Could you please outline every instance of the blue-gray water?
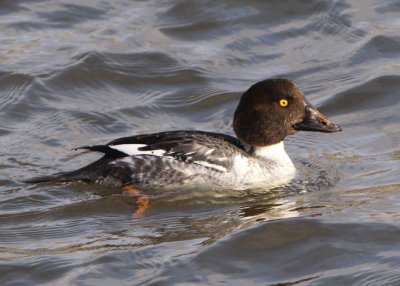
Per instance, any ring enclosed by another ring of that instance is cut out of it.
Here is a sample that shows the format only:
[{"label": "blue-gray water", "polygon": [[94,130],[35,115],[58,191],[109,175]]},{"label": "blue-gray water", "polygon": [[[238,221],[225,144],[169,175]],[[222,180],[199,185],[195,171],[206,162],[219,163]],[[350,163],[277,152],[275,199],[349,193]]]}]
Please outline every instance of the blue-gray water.
[{"label": "blue-gray water", "polygon": [[[187,0],[169,1],[13,1],[3,0],[0,6],[0,285],[400,285],[400,4],[398,0],[208,1]],[[131,198],[115,190],[81,183],[26,185],[20,181],[24,178],[77,168],[99,158],[98,153],[74,157],[71,148],[83,145],[104,143],[122,136],[176,129],[197,129],[232,134],[231,119],[241,93],[257,81],[271,77],[287,77],[296,81],[308,97],[324,114],[343,127],[343,132],[328,134],[303,132],[286,138],[286,149],[299,168],[299,175],[290,185],[273,190],[219,193],[195,190],[150,194],[150,206],[141,218],[132,218],[136,210]]]}]

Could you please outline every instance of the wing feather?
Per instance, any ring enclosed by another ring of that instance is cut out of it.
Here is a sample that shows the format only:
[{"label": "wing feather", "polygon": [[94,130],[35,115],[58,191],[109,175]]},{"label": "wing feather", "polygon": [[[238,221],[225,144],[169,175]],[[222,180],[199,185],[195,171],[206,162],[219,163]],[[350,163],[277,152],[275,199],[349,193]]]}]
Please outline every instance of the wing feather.
[{"label": "wing feather", "polygon": [[132,156],[147,155],[169,157],[180,161],[193,163],[222,172],[230,168],[232,164],[232,160],[225,160],[234,154],[247,155],[245,151],[245,146],[236,138],[225,134],[201,131],[186,131],[173,131],[126,137],[114,140],[105,145],[84,146],[79,148],[98,151],[117,158],[121,157]]}]

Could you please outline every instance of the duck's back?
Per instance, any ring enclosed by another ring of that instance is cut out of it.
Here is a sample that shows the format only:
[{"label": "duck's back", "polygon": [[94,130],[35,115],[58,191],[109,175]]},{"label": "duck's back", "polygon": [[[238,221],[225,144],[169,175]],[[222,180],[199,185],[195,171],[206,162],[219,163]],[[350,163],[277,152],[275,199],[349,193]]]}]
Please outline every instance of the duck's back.
[{"label": "duck's back", "polygon": [[78,180],[103,184],[117,187],[130,184],[138,187],[167,186],[172,186],[190,183],[207,182],[211,184],[227,184],[235,162],[235,158],[249,156],[245,151],[245,146],[236,138],[225,134],[200,131],[170,131],[160,133],[140,135],[122,138],[112,141],[105,145],[84,146],[76,149],[87,149],[104,153],[103,157],[87,166],[71,172],[65,172],[52,175],[28,180],[28,182],[43,182],[52,181],[65,182]]}]

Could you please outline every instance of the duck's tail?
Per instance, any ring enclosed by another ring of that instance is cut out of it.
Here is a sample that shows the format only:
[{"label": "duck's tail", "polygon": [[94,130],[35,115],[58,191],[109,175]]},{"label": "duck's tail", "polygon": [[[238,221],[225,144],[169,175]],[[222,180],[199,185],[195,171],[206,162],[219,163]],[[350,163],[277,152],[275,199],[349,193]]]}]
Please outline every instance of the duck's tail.
[{"label": "duck's tail", "polygon": [[65,172],[61,172],[49,175],[30,178],[22,181],[25,183],[35,183],[56,182],[68,182],[77,181],[94,182],[98,177],[100,172],[105,169],[104,166],[107,165],[110,160],[109,156],[104,156],[96,161],[84,167],[77,170],[69,171]]},{"label": "duck's tail", "polygon": [[35,177],[23,180],[22,182],[27,183],[36,183],[55,182],[69,182],[73,181],[82,180],[84,179],[84,176],[77,176],[74,171],[70,171],[72,172],[67,172],[57,173],[50,175]]}]

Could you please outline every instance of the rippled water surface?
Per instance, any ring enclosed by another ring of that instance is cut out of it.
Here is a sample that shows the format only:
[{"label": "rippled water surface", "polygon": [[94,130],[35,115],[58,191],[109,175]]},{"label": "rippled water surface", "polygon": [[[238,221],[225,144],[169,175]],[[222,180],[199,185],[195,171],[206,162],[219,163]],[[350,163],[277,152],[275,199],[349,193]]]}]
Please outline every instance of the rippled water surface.
[{"label": "rippled water surface", "polygon": [[[400,20],[400,4],[398,0],[210,1],[49,1],[4,1],[0,4],[0,285],[400,285]],[[100,157],[96,153],[75,157],[71,149],[82,145],[103,143],[122,136],[176,129],[197,129],[232,134],[232,116],[241,93],[256,81],[271,77],[287,77],[295,80],[320,111],[344,128],[342,132],[329,134],[303,132],[287,138],[285,147],[299,169],[299,175],[290,185],[273,189],[215,192],[204,190],[192,190],[149,193],[150,206],[141,218],[134,217],[136,206],[131,198],[116,190],[82,183],[27,185],[20,181],[25,178],[78,168]]]}]

